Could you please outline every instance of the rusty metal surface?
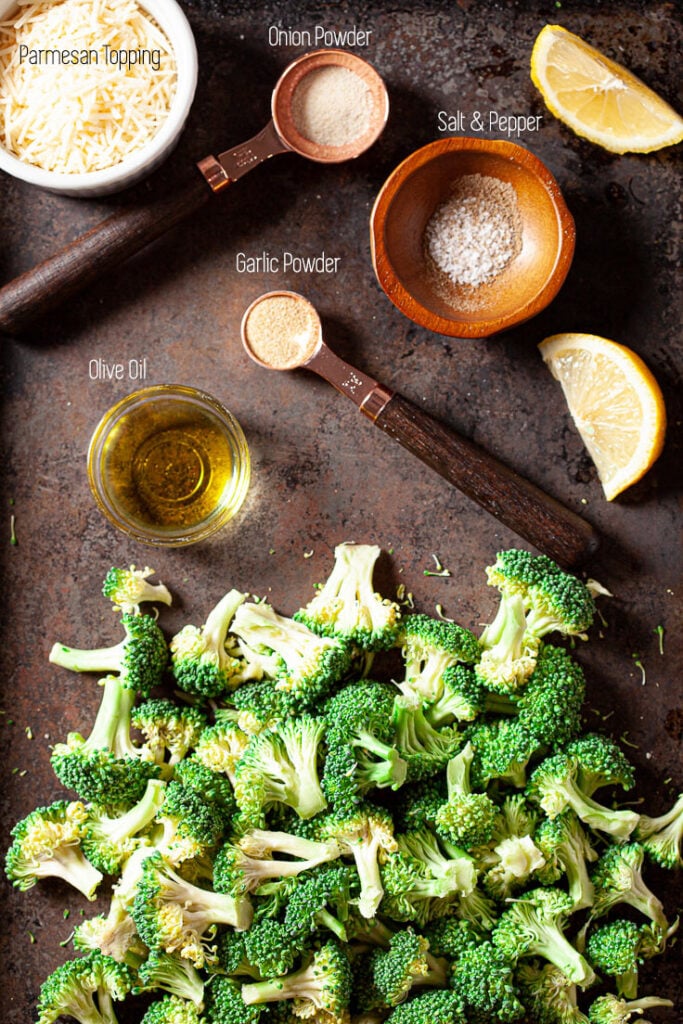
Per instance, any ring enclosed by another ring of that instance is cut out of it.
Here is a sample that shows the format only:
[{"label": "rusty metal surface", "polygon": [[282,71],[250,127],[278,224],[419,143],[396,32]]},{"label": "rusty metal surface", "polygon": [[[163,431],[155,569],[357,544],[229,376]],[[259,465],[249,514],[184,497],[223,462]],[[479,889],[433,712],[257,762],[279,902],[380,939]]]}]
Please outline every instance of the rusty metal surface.
[{"label": "rusty metal surface", "polygon": [[[678,153],[614,157],[575,137],[547,113],[528,76],[532,40],[544,23],[558,21],[625,63],[674,104],[680,28],[673,3],[432,2],[373,4],[362,17],[352,4],[254,4],[191,0],[184,4],[196,33],[200,56],[200,88],[183,140],[158,177],[168,189],[202,157],[247,139],[268,120],[271,87],[297,48],[269,46],[269,25],[372,28],[372,45],[361,50],[387,80],[393,109],[381,142],[354,163],[328,167],[281,155],[234,185],[197,219],[156,244],[19,341],[2,338],[2,509],[0,547],[3,569],[2,838],[16,819],[62,793],[48,766],[49,746],[75,728],[87,731],[98,698],[92,680],[49,667],[46,656],[55,638],[81,646],[115,642],[117,622],[99,592],[102,576],[111,564],[151,563],[174,592],[177,605],[161,619],[169,633],[186,621],[197,621],[230,586],[266,595],[282,612],[293,613],[331,564],[332,549],[340,540],[373,541],[394,553],[382,565],[386,592],[403,582],[427,612],[437,604],[467,626],[486,621],[495,603],[482,571],[498,549],[517,539],[377,431],[347,402],[310,373],[272,374],[251,364],[239,344],[239,323],[245,307],[265,289],[300,289],[322,312],[326,338],[346,359],[470,436],[598,525],[605,538],[601,552],[586,569],[616,595],[603,606],[607,621],[577,653],[590,678],[588,721],[628,738],[639,775],[637,794],[657,814],[683,789],[683,666],[680,526],[681,368],[677,266]],[[491,340],[463,341],[430,335],[396,312],[374,281],[369,256],[368,217],[377,189],[401,159],[438,135],[436,116],[439,109],[543,115],[541,129],[520,137],[554,171],[576,220],[578,243],[573,269],[557,301],[532,322]],[[157,552],[129,542],[103,520],[90,497],[84,468],[88,439],[102,413],[141,382],[91,380],[90,366],[147,359],[147,383],[177,381],[206,389],[233,410],[247,434],[253,459],[252,491],[236,521],[213,541],[188,550]],[[625,341],[645,358],[663,387],[670,420],[665,454],[643,481],[611,505],[605,502],[594,471],[535,346],[545,335],[578,329]],[[4,1024],[29,1024],[41,979],[67,955],[58,945],[89,905],[55,883],[19,895],[3,881],[2,982]],[[150,183],[105,201],[70,200],[40,192],[5,176],[0,179],[0,280],[9,280],[121,205],[151,196]],[[342,257],[335,276],[238,272],[236,253],[281,255],[285,252]],[[644,990],[678,999],[678,1011],[652,1013],[653,1020],[679,1020],[683,1001],[679,954],[675,950],[646,967]],[[673,918],[683,903],[680,879],[651,872]],[[434,551],[453,573],[449,580],[423,576]],[[16,515],[17,546],[9,544],[9,514]],[[121,1016],[122,1024],[142,1016],[134,1003]],[[665,627],[663,655],[654,630]],[[634,655],[648,672],[644,685]]]}]

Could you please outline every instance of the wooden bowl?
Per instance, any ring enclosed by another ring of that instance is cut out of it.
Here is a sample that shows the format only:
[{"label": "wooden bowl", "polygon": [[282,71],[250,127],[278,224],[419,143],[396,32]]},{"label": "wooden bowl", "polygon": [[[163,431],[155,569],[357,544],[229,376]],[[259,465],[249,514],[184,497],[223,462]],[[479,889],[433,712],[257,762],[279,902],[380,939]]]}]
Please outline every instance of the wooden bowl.
[{"label": "wooden bowl", "polygon": [[[405,159],[388,178],[377,197],[371,216],[371,244],[373,265],[380,285],[395,306],[411,320],[437,333],[458,337],[485,337],[534,317],[552,301],[566,278],[573,256],[575,241],[574,221],[565,204],[556,180],[542,162],[526,149],[508,141],[455,137],[429,143]],[[516,193],[522,228],[521,251],[494,280],[481,284],[461,298],[440,286],[424,252],[424,228],[438,206],[446,199],[455,180],[474,173],[511,183]]]}]

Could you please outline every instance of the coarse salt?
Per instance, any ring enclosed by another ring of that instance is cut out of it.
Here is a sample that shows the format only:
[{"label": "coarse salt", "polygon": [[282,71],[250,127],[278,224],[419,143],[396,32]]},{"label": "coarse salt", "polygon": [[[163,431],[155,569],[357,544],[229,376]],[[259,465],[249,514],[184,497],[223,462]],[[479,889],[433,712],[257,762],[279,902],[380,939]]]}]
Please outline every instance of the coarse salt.
[{"label": "coarse salt", "polygon": [[335,64],[312,69],[297,85],[292,96],[292,115],[296,128],[303,137],[312,142],[323,146],[340,147],[352,143],[365,134],[370,127],[373,110],[373,102],[370,90],[360,76],[347,68]]},{"label": "coarse salt", "polygon": [[475,288],[496,278],[521,250],[522,239],[521,220],[514,187],[508,182],[480,174],[464,175],[452,185],[450,195],[436,210],[426,225],[424,238],[426,252],[438,270],[447,276],[452,284]]}]

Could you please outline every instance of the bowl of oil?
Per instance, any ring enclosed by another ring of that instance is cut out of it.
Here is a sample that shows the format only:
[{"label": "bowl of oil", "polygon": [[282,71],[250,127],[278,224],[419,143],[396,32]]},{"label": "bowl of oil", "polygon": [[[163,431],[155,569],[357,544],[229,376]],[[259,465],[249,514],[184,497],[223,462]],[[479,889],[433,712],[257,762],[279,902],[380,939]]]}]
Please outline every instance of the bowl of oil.
[{"label": "bowl of oil", "polygon": [[94,431],[88,450],[88,479],[97,504],[110,522],[136,541],[158,546],[181,547],[206,539],[227,524],[241,507],[248,489],[250,474],[249,450],[242,429],[233,415],[211,396],[188,386],[164,384],[141,389],[122,399],[105,414]]}]

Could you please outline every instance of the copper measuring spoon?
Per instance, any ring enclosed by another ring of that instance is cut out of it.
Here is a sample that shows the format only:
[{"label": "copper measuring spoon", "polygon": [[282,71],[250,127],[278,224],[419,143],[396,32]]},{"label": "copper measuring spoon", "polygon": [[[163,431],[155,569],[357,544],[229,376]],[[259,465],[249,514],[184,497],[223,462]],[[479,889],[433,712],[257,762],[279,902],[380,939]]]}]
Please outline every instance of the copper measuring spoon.
[{"label": "copper measuring spoon", "polygon": [[252,360],[268,369],[287,370],[303,367],[314,372],[352,400],[373,423],[465,494],[542,552],[567,567],[578,564],[596,551],[599,541],[598,534],[590,524],[480,448],[405,399],[341,359],[324,343],[321,321],[313,305],[301,295],[286,291],[274,291],[260,296],[247,309],[242,319],[241,334],[244,347]]},{"label": "copper measuring spoon", "polygon": [[[291,152],[320,163],[338,163],[357,157],[376,141],[386,124],[389,110],[388,94],[382,79],[372,66],[355,54],[343,50],[327,49],[308,52],[289,64],[275,85],[271,101],[272,118],[265,128],[249,140],[218,155],[204,157],[197,165],[201,173],[171,195],[148,204],[116,213],[44,261],[0,289],[0,330],[10,334],[17,333],[44,314],[198,210],[211,196],[222,192],[249,171],[274,155]],[[328,66],[342,67],[358,75],[369,90],[370,102],[368,126],[363,133],[344,145],[322,145],[308,139],[299,131],[292,112],[293,94],[303,79],[312,72]]]}]

